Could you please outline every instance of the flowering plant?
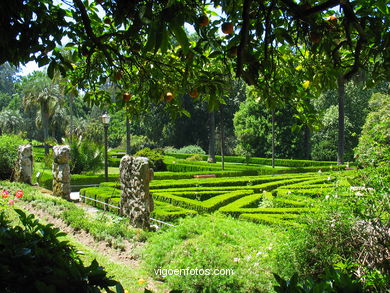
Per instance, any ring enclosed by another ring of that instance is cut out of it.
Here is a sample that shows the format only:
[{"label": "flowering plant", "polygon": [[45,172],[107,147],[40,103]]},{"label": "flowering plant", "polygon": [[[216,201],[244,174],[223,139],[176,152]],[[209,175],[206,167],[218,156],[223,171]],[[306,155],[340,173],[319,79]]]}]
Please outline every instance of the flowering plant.
[{"label": "flowering plant", "polygon": [[16,201],[20,200],[23,196],[24,195],[23,190],[18,190],[11,196],[9,191],[5,189],[4,188],[1,192],[0,204],[1,210],[5,209],[7,206],[11,206],[15,204]]}]

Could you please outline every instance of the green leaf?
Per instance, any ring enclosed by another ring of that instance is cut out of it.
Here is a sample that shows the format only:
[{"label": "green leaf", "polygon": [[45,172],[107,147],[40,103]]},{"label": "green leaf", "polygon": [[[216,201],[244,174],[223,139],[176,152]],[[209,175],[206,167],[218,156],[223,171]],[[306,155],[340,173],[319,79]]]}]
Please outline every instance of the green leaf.
[{"label": "green leaf", "polygon": [[209,56],[209,58],[214,58],[223,54],[222,53],[221,51],[213,51]]},{"label": "green leaf", "polygon": [[57,62],[54,60],[52,60],[49,65],[47,71],[47,73],[50,79],[53,79],[54,75],[54,71],[57,66]]},{"label": "green leaf", "polygon": [[189,49],[189,43],[186,32],[184,30],[182,26],[177,23],[170,23],[170,28],[174,34],[177,40],[182,48],[184,53],[187,54]]},{"label": "green leaf", "polygon": [[151,51],[155,46],[156,40],[156,33],[152,26],[149,33],[147,42],[143,50],[145,52]]},{"label": "green leaf", "polygon": [[164,33],[166,29],[166,27],[165,23],[162,23],[159,27],[158,31],[156,32],[155,45],[154,49],[154,53],[158,53],[157,52],[160,48],[162,44],[163,40],[166,35]]}]

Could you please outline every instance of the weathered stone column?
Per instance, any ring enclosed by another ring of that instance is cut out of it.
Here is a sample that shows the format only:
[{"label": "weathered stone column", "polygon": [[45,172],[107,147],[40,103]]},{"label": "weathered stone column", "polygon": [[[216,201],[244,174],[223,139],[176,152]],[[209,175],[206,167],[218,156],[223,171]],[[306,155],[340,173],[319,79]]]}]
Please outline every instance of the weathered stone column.
[{"label": "weathered stone column", "polygon": [[70,194],[71,190],[70,185],[70,168],[69,164],[70,156],[70,148],[67,144],[62,146],[53,146],[53,154],[54,158],[52,167],[53,179],[53,195],[58,196],[64,198],[68,200],[70,199]]},{"label": "weathered stone column", "polygon": [[154,206],[152,197],[149,191],[149,183],[153,178],[153,170],[149,168],[148,158],[142,157],[132,157],[127,155],[122,158],[120,165],[120,174],[121,188],[122,192],[120,206],[121,215],[129,217],[131,224],[135,227],[146,229],[150,229],[150,214],[153,210]]},{"label": "weathered stone column", "polygon": [[15,181],[20,182],[26,183],[32,185],[33,163],[32,146],[29,144],[25,145],[20,145],[18,149],[18,158],[16,162],[15,168],[15,172],[14,177]]}]

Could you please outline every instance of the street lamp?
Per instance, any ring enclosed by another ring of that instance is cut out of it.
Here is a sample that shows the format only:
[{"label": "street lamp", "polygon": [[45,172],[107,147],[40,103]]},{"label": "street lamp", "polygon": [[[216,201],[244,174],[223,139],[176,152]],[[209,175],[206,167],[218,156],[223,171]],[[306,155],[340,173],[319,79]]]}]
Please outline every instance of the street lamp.
[{"label": "street lamp", "polygon": [[105,155],[105,182],[108,182],[108,143],[107,138],[108,128],[110,120],[110,116],[106,114],[104,114],[101,116],[101,120],[103,124],[104,128],[104,137]]}]

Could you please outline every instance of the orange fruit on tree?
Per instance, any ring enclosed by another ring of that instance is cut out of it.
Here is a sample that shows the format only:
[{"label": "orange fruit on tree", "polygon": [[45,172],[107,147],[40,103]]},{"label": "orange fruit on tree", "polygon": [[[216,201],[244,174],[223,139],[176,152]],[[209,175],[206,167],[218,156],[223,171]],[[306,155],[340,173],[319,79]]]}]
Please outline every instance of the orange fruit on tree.
[{"label": "orange fruit on tree", "polygon": [[336,21],[337,19],[337,17],[333,15],[328,17],[325,19],[328,21]]},{"label": "orange fruit on tree", "polygon": [[234,32],[234,28],[232,23],[228,22],[224,23],[223,22],[221,29],[222,27],[222,32],[225,34],[232,34]]},{"label": "orange fruit on tree", "polygon": [[208,17],[205,15],[203,15],[199,17],[198,22],[200,26],[206,26],[208,25],[210,21]]},{"label": "orange fruit on tree", "polygon": [[132,95],[129,93],[127,92],[123,94],[123,101],[126,102],[127,102],[131,99]]},{"label": "orange fruit on tree", "polygon": [[172,101],[174,97],[172,93],[171,92],[167,92],[165,95],[164,99],[166,100],[164,101],[171,102]]},{"label": "orange fruit on tree", "polygon": [[197,88],[195,88],[189,93],[190,97],[194,98],[198,97],[198,92]]}]

